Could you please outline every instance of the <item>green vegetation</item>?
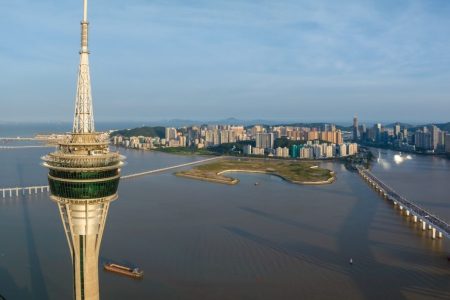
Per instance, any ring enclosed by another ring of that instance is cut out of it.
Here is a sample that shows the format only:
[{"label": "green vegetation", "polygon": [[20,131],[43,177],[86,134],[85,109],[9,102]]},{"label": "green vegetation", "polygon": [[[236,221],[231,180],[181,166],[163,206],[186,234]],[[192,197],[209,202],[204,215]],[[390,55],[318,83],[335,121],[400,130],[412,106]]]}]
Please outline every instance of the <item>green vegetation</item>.
[{"label": "green vegetation", "polygon": [[210,149],[199,149],[191,147],[161,147],[157,148],[154,148],[153,150],[171,154],[190,155],[218,155],[218,153],[215,153],[208,150]]},{"label": "green vegetation", "polygon": [[215,146],[209,147],[208,150],[215,153],[219,154],[234,155],[238,155],[243,154],[243,147],[248,144],[255,146],[255,142],[253,141],[237,141],[239,142],[231,143],[226,143]]},{"label": "green vegetation", "polygon": [[174,154],[189,155],[234,155],[234,156],[238,155],[242,155],[243,151],[243,146],[246,144],[254,144],[254,141],[240,141],[242,142],[230,143],[226,143],[219,145],[202,149],[198,149],[194,147],[163,147],[155,148],[154,150],[162,152]]},{"label": "green vegetation", "polygon": [[274,148],[283,147],[291,148],[294,145],[301,145],[306,143],[306,141],[303,141],[291,140],[285,137],[283,137],[275,139],[274,144]]},{"label": "green vegetation", "polygon": [[115,131],[110,135],[112,136],[116,136],[118,135],[126,137],[140,136],[149,137],[155,137],[164,138],[165,136],[165,128],[163,127],[139,127],[141,128],[127,129]]},{"label": "green vegetation", "polygon": [[327,169],[320,168],[313,163],[290,161],[285,161],[266,159],[254,159],[242,158],[240,159],[225,159],[220,161],[198,166],[186,171],[176,173],[177,176],[226,184],[234,184],[239,183],[237,179],[224,175],[228,172],[265,173],[278,176],[290,182],[300,184],[322,184],[334,182],[334,172]]}]

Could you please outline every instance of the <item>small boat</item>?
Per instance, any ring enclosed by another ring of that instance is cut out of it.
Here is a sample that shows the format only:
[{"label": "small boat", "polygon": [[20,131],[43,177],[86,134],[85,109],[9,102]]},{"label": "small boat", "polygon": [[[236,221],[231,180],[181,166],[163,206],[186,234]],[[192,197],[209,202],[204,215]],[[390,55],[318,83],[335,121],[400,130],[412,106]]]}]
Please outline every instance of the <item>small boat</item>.
[{"label": "small boat", "polygon": [[353,259],[351,257],[349,263],[351,266],[353,263]]},{"label": "small boat", "polygon": [[108,263],[104,264],[104,269],[111,272],[131,277],[137,279],[142,279],[144,274],[144,272],[143,271],[138,269],[139,268],[131,268],[111,263]]},{"label": "small boat", "polygon": [[255,182],[254,186],[255,184],[255,186],[259,185],[259,182]]}]

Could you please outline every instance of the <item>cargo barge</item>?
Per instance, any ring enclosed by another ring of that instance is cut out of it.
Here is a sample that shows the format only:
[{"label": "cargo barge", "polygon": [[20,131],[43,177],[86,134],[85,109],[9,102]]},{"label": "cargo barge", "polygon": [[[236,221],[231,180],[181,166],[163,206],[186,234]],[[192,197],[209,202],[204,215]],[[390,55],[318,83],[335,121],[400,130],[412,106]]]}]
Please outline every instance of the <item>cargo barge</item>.
[{"label": "cargo barge", "polygon": [[142,279],[144,274],[144,272],[143,271],[138,269],[139,268],[131,268],[111,263],[106,263],[103,268],[107,271],[115,273],[126,276],[131,277],[135,279]]}]

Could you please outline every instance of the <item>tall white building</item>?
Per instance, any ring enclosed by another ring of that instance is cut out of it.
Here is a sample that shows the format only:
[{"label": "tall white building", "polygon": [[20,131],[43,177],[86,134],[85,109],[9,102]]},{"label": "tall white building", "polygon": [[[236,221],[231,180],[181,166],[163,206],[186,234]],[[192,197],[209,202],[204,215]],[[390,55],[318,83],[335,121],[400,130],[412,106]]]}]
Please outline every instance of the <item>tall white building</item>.
[{"label": "tall white building", "polygon": [[299,154],[299,158],[304,159],[314,159],[314,152],[312,147],[304,147],[300,149]]},{"label": "tall white building", "polygon": [[347,148],[346,144],[340,144],[338,148],[339,154],[340,157],[344,157],[348,155],[347,152]]},{"label": "tall white building", "polygon": [[269,149],[273,149],[274,141],[274,137],[273,133],[257,133],[256,136],[256,147],[258,148]]},{"label": "tall white building", "polygon": [[255,155],[262,155],[266,154],[264,152],[264,148],[253,147],[252,150],[252,154]]},{"label": "tall white building", "polygon": [[166,129],[165,127],[165,137],[166,141],[168,141],[176,139],[177,135],[177,130],[174,128],[167,127]]},{"label": "tall white building", "polygon": [[276,155],[277,157],[281,157],[285,158],[289,157],[289,148],[285,147],[281,148],[283,147],[279,147],[277,148],[276,149]]},{"label": "tall white building", "polygon": [[447,133],[445,136],[445,152],[450,153],[450,133]]},{"label": "tall white building", "polygon": [[244,145],[243,148],[243,152],[245,155],[249,155],[252,154],[252,146],[248,144],[249,145]]},{"label": "tall white building", "polygon": [[347,155],[353,155],[357,153],[358,151],[358,144],[354,143],[349,143],[351,144],[347,144]]}]

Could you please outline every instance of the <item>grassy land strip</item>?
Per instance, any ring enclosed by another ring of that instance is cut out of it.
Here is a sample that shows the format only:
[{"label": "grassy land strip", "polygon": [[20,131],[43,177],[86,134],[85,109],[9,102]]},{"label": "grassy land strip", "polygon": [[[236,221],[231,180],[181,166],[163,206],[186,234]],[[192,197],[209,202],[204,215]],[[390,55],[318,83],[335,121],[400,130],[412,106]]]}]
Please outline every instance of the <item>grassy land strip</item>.
[{"label": "grassy land strip", "polygon": [[205,149],[199,149],[183,147],[165,147],[163,148],[155,148],[151,150],[156,151],[172,154],[185,155],[219,155],[218,153],[212,152]]},{"label": "grassy land strip", "polygon": [[260,173],[271,174],[280,177],[289,182],[300,184],[325,184],[332,183],[335,179],[335,173],[329,170],[317,167],[314,163],[306,162],[255,159],[242,158],[240,159],[225,159],[220,161],[198,166],[188,170],[177,172],[176,175],[184,177],[212,182],[227,184],[238,184],[238,179],[224,175],[229,172],[237,172]]}]

